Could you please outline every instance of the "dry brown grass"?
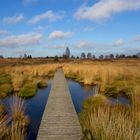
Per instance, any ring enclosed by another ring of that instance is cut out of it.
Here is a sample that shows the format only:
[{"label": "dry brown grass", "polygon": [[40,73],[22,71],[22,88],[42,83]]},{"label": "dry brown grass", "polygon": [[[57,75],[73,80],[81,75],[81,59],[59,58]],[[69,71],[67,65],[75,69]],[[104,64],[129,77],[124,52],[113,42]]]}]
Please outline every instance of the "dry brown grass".
[{"label": "dry brown grass", "polygon": [[25,114],[25,108],[24,101],[16,96],[13,98],[13,102],[11,106],[11,114],[5,114],[5,113],[1,115],[0,116],[0,140],[25,140],[26,138],[26,132],[27,126],[29,123],[29,119]]},{"label": "dry brown grass", "polygon": [[123,82],[124,85],[123,86],[129,82],[131,84],[136,84],[136,83],[140,84],[140,72],[139,74],[140,65],[139,61],[133,62],[133,61],[130,63],[126,61],[122,62],[121,61],[117,61],[115,62],[93,62],[75,63],[69,63],[64,65],[64,69],[63,67],[66,76],[69,77],[75,78],[77,81],[81,82],[86,85],[99,84],[100,86],[100,90],[101,92],[105,90],[106,86],[111,84],[117,80],[115,79],[117,79]]}]

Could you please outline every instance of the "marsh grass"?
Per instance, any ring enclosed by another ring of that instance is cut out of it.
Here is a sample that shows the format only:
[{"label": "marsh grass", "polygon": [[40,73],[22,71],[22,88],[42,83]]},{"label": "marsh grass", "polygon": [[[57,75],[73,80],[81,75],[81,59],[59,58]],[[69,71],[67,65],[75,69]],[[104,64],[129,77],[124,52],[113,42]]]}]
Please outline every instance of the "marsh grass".
[{"label": "marsh grass", "polygon": [[[24,98],[28,98],[33,96],[36,94],[37,88],[37,81],[41,79],[42,80],[47,79],[53,76],[58,67],[60,67],[60,65],[58,64],[39,64],[37,65],[31,65],[17,66],[11,67],[13,66],[1,67],[0,70],[0,98],[4,98],[9,95],[13,93],[14,93],[19,96]],[[45,87],[45,84],[44,85]]]},{"label": "marsh grass", "polygon": [[23,100],[20,98],[16,96],[14,96],[12,102],[13,100],[11,107],[11,112],[10,110],[8,114],[4,113],[1,115],[0,116],[0,140],[25,140],[26,138],[26,130],[29,123],[29,119],[25,114],[25,105],[24,100]]},{"label": "marsh grass", "polygon": [[0,73],[0,98],[3,98],[13,93],[13,88],[11,84],[12,82],[11,83],[11,78],[9,74],[4,73]]},{"label": "marsh grass", "polygon": [[75,79],[77,81],[84,84],[85,85],[99,85],[99,92],[108,96],[111,96],[116,97],[121,94],[128,96],[133,88],[134,85],[140,85],[140,75],[139,71],[140,67],[139,61],[130,61],[130,65],[128,61],[120,62],[122,61],[117,61],[112,63],[110,62],[95,62],[71,63],[73,62],[64,65],[63,69],[66,76],[66,77]]},{"label": "marsh grass", "polygon": [[[91,97],[86,100],[83,106],[83,110],[79,116],[84,135],[86,140],[139,140],[140,138],[140,81],[140,72],[139,74],[140,65],[139,61],[117,61],[112,63],[110,62],[93,62],[73,63],[65,64],[63,68],[66,76],[72,78],[81,83],[81,82],[86,85],[93,85],[95,84],[99,86],[99,91],[100,97]],[[117,98],[116,97],[120,95],[123,95],[128,98],[131,102],[130,106],[120,105],[111,105],[106,102],[104,96]]]},{"label": "marsh grass", "polygon": [[10,133],[9,138],[9,140],[25,140],[27,136],[26,135],[26,130],[24,126],[17,122],[16,123],[12,123],[11,126],[10,132],[8,133]]},{"label": "marsh grass", "polygon": [[85,133],[85,139],[88,140],[130,140],[139,140],[140,138],[140,134],[139,129],[140,131],[140,125],[134,119],[132,115],[131,109],[128,107],[118,105],[114,106],[109,105],[105,104],[107,105],[90,106],[89,108],[84,109],[84,110],[80,115],[80,120],[83,130],[84,135]]},{"label": "marsh grass", "polygon": [[22,99],[17,97],[18,96],[14,96],[13,99],[13,101],[11,105],[11,118],[13,123],[22,124],[20,125],[27,126],[29,123],[29,118],[24,114],[26,106],[25,105],[24,99],[23,101]]},{"label": "marsh grass", "polygon": [[25,98],[29,98],[35,95],[37,91],[37,84],[33,81],[27,81],[20,90],[18,95],[21,97]]}]

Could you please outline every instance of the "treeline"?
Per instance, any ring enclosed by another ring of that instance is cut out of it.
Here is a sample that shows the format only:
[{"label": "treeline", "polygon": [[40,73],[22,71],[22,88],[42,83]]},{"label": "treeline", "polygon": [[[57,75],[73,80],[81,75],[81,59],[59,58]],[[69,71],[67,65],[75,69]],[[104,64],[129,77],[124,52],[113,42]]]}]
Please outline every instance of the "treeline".
[{"label": "treeline", "polygon": [[[50,57],[49,56],[43,57],[33,57],[36,58],[40,58],[40,59],[42,58],[58,60],[59,59],[101,59],[99,60],[108,59],[113,59],[128,58],[140,58],[140,53],[130,55],[122,54],[111,54],[113,53],[106,55],[102,54],[98,56],[97,56],[94,54],[90,52],[87,53],[83,52],[80,54],[82,55],[76,56],[72,54],[71,53],[69,48],[66,48],[66,49],[62,56],[56,56],[58,55]],[[24,54],[24,55],[19,57],[19,58],[28,59],[32,59],[32,55],[30,55]],[[1,60],[3,58],[5,57],[2,55],[0,55]],[[10,57],[8,58],[13,58],[11,57]]]}]

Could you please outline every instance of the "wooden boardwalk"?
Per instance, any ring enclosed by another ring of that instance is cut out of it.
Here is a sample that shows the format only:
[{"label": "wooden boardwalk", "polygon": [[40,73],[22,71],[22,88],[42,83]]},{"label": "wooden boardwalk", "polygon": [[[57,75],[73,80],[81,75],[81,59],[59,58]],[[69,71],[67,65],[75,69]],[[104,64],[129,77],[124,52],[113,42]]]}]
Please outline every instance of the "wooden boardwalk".
[{"label": "wooden boardwalk", "polygon": [[68,87],[67,82],[64,76],[63,70],[61,69],[59,69],[55,74],[54,78],[52,82],[52,86],[48,100],[47,104],[45,108],[41,123],[37,138],[37,140],[81,140],[82,138],[82,134],[81,127],[79,122],[78,117],[75,110]]}]

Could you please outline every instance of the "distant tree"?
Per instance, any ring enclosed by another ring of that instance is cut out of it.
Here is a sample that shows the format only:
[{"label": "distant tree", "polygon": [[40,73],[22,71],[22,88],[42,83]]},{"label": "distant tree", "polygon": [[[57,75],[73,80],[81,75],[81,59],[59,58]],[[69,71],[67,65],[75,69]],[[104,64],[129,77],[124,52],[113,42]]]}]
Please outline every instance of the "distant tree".
[{"label": "distant tree", "polygon": [[76,59],[79,59],[79,56],[77,56]]},{"label": "distant tree", "polygon": [[85,59],[86,57],[85,53],[83,51],[81,54],[81,59]]},{"label": "distant tree", "polygon": [[28,57],[27,54],[24,54],[24,58],[27,58]]},{"label": "distant tree", "polygon": [[87,53],[87,59],[91,59],[92,58],[92,54],[90,53],[91,52]]},{"label": "distant tree", "polygon": [[0,55],[0,58],[3,59],[4,58],[3,55]]},{"label": "distant tree", "polygon": [[100,55],[99,58],[100,59],[104,59],[104,55]]},{"label": "distant tree", "polygon": [[32,59],[32,55],[28,55],[27,58]]},{"label": "distant tree", "polygon": [[72,54],[71,59],[75,59],[75,55],[74,57]]},{"label": "distant tree", "polygon": [[46,56],[47,60],[49,57],[50,56]]},{"label": "distant tree", "polygon": [[70,58],[70,49],[67,47],[65,52],[66,58]]},{"label": "distant tree", "polygon": [[96,56],[94,55],[91,57],[94,59],[96,59]]},{"label": "distant tree", "polygon": [[110,58],[109,55],[105,55],[105,59],[109,59]]},{"label": "distant tree", "polygon": [[112,54],[110,54],[110,59],[114,59],[114,55]]},{"label": "distant tree", "polygon": [[125,54],[121,54],[120,57],[121,58],[125,58],[126,57]]},{"label": "distant tree", "polygon": [[120,58],[119,54],[116,54],[116,59]]},{"label": "distant tree", "polygon": [[137,57],[140,58],[140,53],[137,53]]},{"label": "distant tree", "polygon": [[54,57],[54,61],[59,61],[59,59],[57,55]]},{"label": "distant tree", "polygon": [[136,55],[132,55],[132,58],[137,58],[139,57],[135,54]]}]

